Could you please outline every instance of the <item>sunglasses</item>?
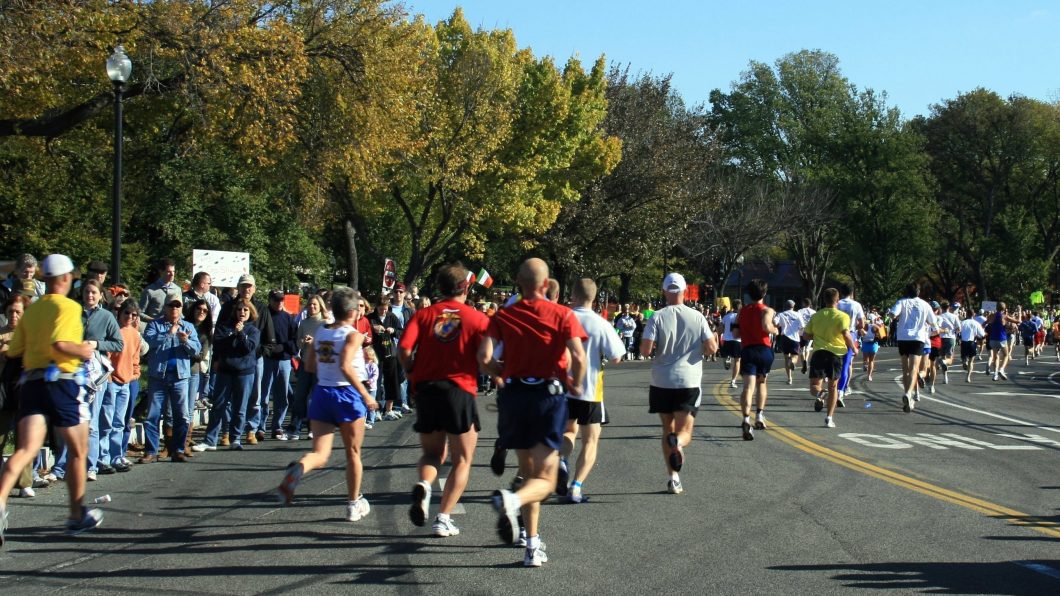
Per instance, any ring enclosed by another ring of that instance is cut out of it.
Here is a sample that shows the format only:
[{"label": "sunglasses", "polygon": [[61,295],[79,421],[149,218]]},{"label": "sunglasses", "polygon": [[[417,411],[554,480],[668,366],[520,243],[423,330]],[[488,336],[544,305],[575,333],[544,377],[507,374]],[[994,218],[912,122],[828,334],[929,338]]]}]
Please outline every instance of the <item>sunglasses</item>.
[{"label": "sunglasses", "polygon": [[168,308],[178,309],[182,307],[182,305],[176,304],[170,304],[172,305],[167,305]]}]

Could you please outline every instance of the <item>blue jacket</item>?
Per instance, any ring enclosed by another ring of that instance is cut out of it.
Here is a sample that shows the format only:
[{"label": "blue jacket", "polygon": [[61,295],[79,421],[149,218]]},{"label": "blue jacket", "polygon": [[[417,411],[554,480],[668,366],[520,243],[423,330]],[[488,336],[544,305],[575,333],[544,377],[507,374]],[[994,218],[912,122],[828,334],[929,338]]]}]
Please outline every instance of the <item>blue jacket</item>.
[{"label": "blue jacket", "polygon": [[213,359],[220,373],[235,374],[251,374],[255,372],[257,363],[256,352],[260,343],[260,331],[254,323],[247,322],[242,331],[237,332],[230,322],[219,323],[215,331],[213,342],[214,351]]},{"label": "blue jacket", "polygon": [[198,333],[192,324],[184,319],[180,321],[180,330],[188,335],[188,341],[182,344],[176,334],[170,334],[171,323],[159,317],[147,323],[143,336],[150,347],[149,354],[148,376],[152,378],[164,379],[171,359],[176,361],[176,370],[178,379],[186,379],[191,377],[191,357],[201,352],[201,345],[198,339]]}]

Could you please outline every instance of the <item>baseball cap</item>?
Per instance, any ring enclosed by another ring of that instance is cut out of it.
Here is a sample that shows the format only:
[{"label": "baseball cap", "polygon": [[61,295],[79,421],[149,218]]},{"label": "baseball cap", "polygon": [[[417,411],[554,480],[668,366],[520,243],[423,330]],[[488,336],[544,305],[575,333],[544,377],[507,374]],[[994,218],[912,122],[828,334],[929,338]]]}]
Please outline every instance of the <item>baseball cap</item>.
[{"label": "baseball cap", "polygon": [[274,289],[269,292],[269,298],[272,300],[283,300],[284,296],[284,292],[278,289]]},{"label": "baseball cap", "polygon": [[253,275],[248,274],[244,274],[239,277],[237,284],[238,286],[247,285],[256,285],[256,281]]},{"label": "baseball cap", "polygon": [[74,266],[70,258],[65,255],[59,254],[53,254],[46,257],[41,265],[42,274],[46,277],[57,277],[65,274],[70,273],[74,270]]},{"label": "baseball cap", "polygon": [[796,305],[795,301],[789,299],[789,300],[786,301],[786,305],[792,307],[793,307]]},{"label": "baseball cap", "polygon": [[958,302],[954,302],[951,306],[952,309],[955,310],[961,308],[961,304]]},{"label": "baseball cap", "polygon": [[394,287],[395,291],[404,291],[407,289],[406,288],[405,284],[401,282],[397,282]]},{"label": "baseball cap", "polygon": [[166,299],[165,306],[171,306],[175,304],[183,305],[182,297],[178,294],[169,294]]},{"label": "baseball cap", "polygon": [[667,274],[662,283],[662,289],[669,293],[677,293],[686,289],[687,285],[683,276],[680,273],[672,272]]},{"label": "baseball cap", "polygon": [[109,269],[108,265],[101,261],[96,260],[88,263],[87,268],[88,273],[107,273]]},{"label": "baseball cap", "polygon": [[933,309],[937,309],[940,308],[940,304],[938,302],[933,300],[930,304]]}]

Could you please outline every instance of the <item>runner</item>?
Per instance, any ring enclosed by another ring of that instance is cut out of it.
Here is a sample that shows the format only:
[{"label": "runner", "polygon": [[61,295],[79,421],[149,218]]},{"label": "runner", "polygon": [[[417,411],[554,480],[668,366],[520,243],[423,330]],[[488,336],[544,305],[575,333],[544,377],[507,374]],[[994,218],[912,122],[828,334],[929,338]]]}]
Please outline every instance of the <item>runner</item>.
[{"label": "runner", "polygon": [[627,354],[623,357],[628,360],[633,360],[636,347],[634,343],[634,335],[637,325],[636,319],[630,312],[630,304],[627,303],[622,306],[622,311],[615,321],[615,327],[619,334],[627,349]]},{"label": "runner", "polygon": [[960,329],[961,323],[956,313],[960,306],[959,302],[951,305],[944,299],[940,304],[942,314],[939,318],[939,323],[941,342],[939,365],[943,373],[943,384],[949,384],[948,368],[952,365],[953,354],[957,335]]},{"label": "runner", "polygon": [[[580,396],[585,370],[585,354],[582,342],[587,336],[571,310],[547,300],[545,294],[548,287],[548,266],[541,259],[531,258],[521,263],[516,280],[522,292],[521,301],[499,311],[492,317],[479,349],[479,364],[484,371],[504,380],[497,397],[499,442],[500,448],[517,450],[521,468],[527,470],[525,481],[517,491],[499,490],[494,492],[493,503],[499,513],[498,530],[503,541],[514,545],[518,538],[520,510],[528,536],[523,564],[529,567],[538,567],[548,560],[539,532],[540,503],[549,497],[556,485],[559,456],[567,415],[564,385],[573,396]],[[498,361],[494,354],[494,345],[504,341],[504,361]],[[564,365],[566,350],[570,355],[569,374]]]},{"label": "runner", "polygon": [[[771,342],[771,335],[779,332],[773,321],[775,312],[763,303],[768,287],[764,280],[754,278],[747,286],[746,291],[752,302],[741,309],[738,315],[738,333],[742,344],[741,359],[743,370],[742,374],[744,386],[741,392],[741,408],[744,417],[741,426],[744,441],[754,440],[753,429],[766,430],[764,411],[767,399],[767,380],[774,358]],[[756,417],[753,428],[750,420],[751,402],[757,390]]]},{"label": "runner", "polygon": [[713,334],[706,323],[706,319],[684,304],[686,282],[681,274],[672,272],[665,277],[662,285],[667,305],[654,316],[645,329],[640,349],[643,355],[657,349],[657,356],[652,369],[652,380],[649,389],[649,413],[658,413],[662,424],[662,449],[668,472],[667,490],[673,494],[683,493],[683,487],[679,476],[684,460],[683,448],[691,442],[695,416],[701,403],[702,365],[703,359],[716,351],[717,347]]},{"label": "runner", "polygon": [[409,516],[414,525],[423,526],[427,520],[432,486],[446,457],[448,443],[453,468],[445,484],[438,513],[431,528],[436,537],[457,536],[461,530],[452,522],[451,514],[467,485],[480,425],[475,399],[478,369],[477,352],[489,320],[486,316],[466,304],[469,287],[467,269],[460,263],[442,267],[437,273],[436,284],[444,299],[415,313],[400,341],[398,357],[410,380],[417,418],[413,428],[419,433],[423,454],[418,463],[419,481],[413,486]]},{"label": "runner", "polygon": [[319,328],[313,340],[312,349],[307,350],[306,366],[317,373],[317,384],[314,388],[308,410],[313,441],[313,450],[288,466],[283,479],[277,490],[283,504],[291,504],[298,484],[304,474],[326,465],[332,449],[335,427],[339,429],[345,449],[347,494],[346,519],[351,522],[358,521],[370,513],[369,503],[360,492],[362,476],[361,445],[364,436],[366,411],[379,408],[363,384],[366,374],[362,347],[364,335],[354,329],[355,320],[360,314],[359,304],[360,296],[356,290],[341,288],[332,292],[331,307],[335,322]]},{"label": "runner", "polygon": [[[802,336],[800,339],[800,353],[802,357],[802,374],[807,374],[809,361],[811,352],[811,341]],[[816,311],[812,308],[813,302],[810,298],[802,298],[802,307],[797,311],[802,319],[803,325],[803,329],[810,319]]]},{"label": "runner", "polygon": [[[844,283],[839,286],[840,298],[836,308],[850,317],[850,333],[855,342],[860,338],[864,331],[866,316],[863,306],[854,299],[853,288],[848,284]],[[853,374],[854,348],[845,355],[838,388],[838,407],[845,407],[843,396],[849,394],[849,387]]]},{"label": "runner", "polygon": [[[856,352],[856,346],[850,332],[850,316],[836,308],[839,300],[839,291],[834,288],[827,288],[822,295],[824,307],[812,316],[804,331],[804,335],[814,342],[814,349],[809,366],[810,390],[816,396],[814,408],[818,413],[827,406],[825,428],[835,428],[834,413],[839,399],[838,386],[846,354],[851,351]],[[827,379],[827,390],[823,388],[823,381]],[[827,404],[822,397],[827,392]]]},{"label": "runner", "polygon": [[1054,348],[1056,352],[1056,357],[1058,362],[1060,362],[1060,318],[1056,318],[1053,322],[1052,327],[1052,333]]},{"label": "runner", "polygon": [[928,330],[929,338],[929,344],[927,354],[928,357],[922,361],[923,378],[928,387],[931,394],[935,394],[935,387],[937,376],[937,364],[940,358],[942,345],[941,330],[939,325],[942,309],[940,303],[933,301],[930,303],[935,319],[935,323],[930,325]]},{"label": "runner", "polygon": [[[595,463],[602,424],[608,423],[604,402],[603,365],[604,360],[614,363],[621,362],[625,349],[624,344],[605,320],[591,310],[597,291],[597,286],[591,278],[583,278],[574,283],[572,294],[573,311],[588,336],[584,348],[587,360],[581,395],[575,396],[568,393],[568,420],[561,452],[556,490],[559,495],[566,495],[570,503],[580,503],[588,499],[582,492],[584,482]],[[582,436],[582,445],[578,458],[575,477],[568,490],[569,467],[568,459],[573,452],[579,428]]]},{"label": "runner", "polygon": [[975,317],[968,316],[960,325],[961,351],[962,364],[967,372],[966,377],[966,382],[970,384],[978,352],[978,347],[981,340],[986,334],[985,330]]},{"label": "runner", "polygon": [[[982,355],[983,351],[986,346],[986,338],[984,335],[977,343],[977,359],[981,362],[983,358]],[[981,307],[973,318],[985,329],[987,320],[984,311]],[[988,372],[990,367],[988,362]]]},{"label": "runner", "polygon": [[800,355],[800,342],[805,322],[802,317],[795,309],[795,302],[789,299],[786,303],[786,310],[776,315],[773,320],[780,332],[777,339],[779,347],[785,358],[785,369],[788,385],[793,385],[793,373],[798,363]]},{"label": "runner", "polygon": [[863,368],[867,375],[867,381],[872,382],[875,368],[875,359],[879,349],[881,341],[885,334],[885,327],[881,318],[870,316],[867,322],[864,334],[861,339],[861,348],[863,355]]},{"label": "runner", "polygon": [[725,358],[725,369],[733,368],[730,382],[731,389],[736,387],[740,369],[740,360],[742,352],[742,345],[739,336],[734,331],[738,326],[738,314],[742,307],[742,300],[733,300],[733,309],[722,317],[722,322],[724,329],[723,333],[722,354]]},{"label": "runner", "polygon": [[1031,319],[1031,313],[1025,311],[1022,315],[1022,320],[1019,324],[1018,328],[1020,333],[1025,352],[1025,365],[1029,366],[1031,361],[1035,356],[1034,350],[1035,348],[1035,336],[1038,330],[1035,324]]},{"label": "runner", "polygon": [[68,467],[65,479],[69,502],[69,515],[65,524],[68,535],[75,535],[98,526],[103,518],[101,511],[83,506],[87,468],[89,408],[86,398],[83,362],[93,357],[97,342],[83,340],[82,307],[68,297],[72,282],[73,263],[64,254],[48,255],[41,264],[46,293],[27,307],[8,345],[7,356],[11,358],[22,356],[24,369],[19,407],[16,450],[7,460],[0,474],[0,547],[3,546],[8,517],[7,500],[22,470],[33,462],[45,441],[49,421],[67,446]]},{"label": "runner", "polygon": [[897,319],[896,338],[903,365],[903,411],[910,413],[914,407],[914,399],[919,399],[918,374],[925,347],[929,346],[928,328],[935,323],[935,317],[929,304],[920,298],[920,285],[915,282],[907,285],[905,289],[905,296],[896,302],[888,312]]},{"label": "runner", "polygon": [[987,333],[990,352],[990,363],[993,363],[993,380],[998,381],[999,377],[1004,380],[1008,380],[1005,370],[1010,359],[1010,325],[1018,325],[1019,320],[1007,313],[1007,305],[1003,302],[999,302],[997,306],[998,310],[990,315],[985,326]]}]

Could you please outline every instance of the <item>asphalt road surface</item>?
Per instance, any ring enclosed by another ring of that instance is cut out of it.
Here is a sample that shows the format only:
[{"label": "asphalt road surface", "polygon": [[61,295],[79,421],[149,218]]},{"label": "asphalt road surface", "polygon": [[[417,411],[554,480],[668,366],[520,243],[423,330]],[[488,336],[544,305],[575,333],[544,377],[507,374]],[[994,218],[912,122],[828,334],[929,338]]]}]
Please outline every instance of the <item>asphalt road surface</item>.
[{"label": "asphalt road surface", "polygon": [[365,492],[373,510],[365,520],[344,522],[345,491],[341,452],[333,453],[330,467],[305,477],[295,506],[281,509],[266,495],[279,482],[282,468],[310,443],[269,441],[241,452],[223,450],[198,455],[190,462],[146,465],[89,484],[89,498],[111,494],[103,527],[73,539],[61,534],[66,495],[62,486],[39,490],[36,499],[11,499],[8,544],[0,554],[0,594],[28,594],[74,589],[80,594],[148,593],[183,594],[341,593],[520,594],[597,593],[806,593],[823,594],[871,590],[985,594],[1060,594],[1060,364],[1054,359],[1010,366],[1010,382],[994,382],[980,372],[968,385],[958,365],[950,383],[925,396],[911,415],[901,412],[896,351],[883,349],[874,382],[858,371],[846,408],[837,411],[835,430],[823,428],[823,415],[814,412],[806,378],[797,372],[793,386],[785,384],[779,360],[770,379],[769,428],[749,443],[740,439],[737,389],[730,389],[720,361],[706,365],[703,405],[682,474],[685,494],[668,495],[657,418],[646,411],[650,362],[627,362],[606,369],[606,400],[613,422],[604,429],[598,465],[584,487],[591,501],[576,506],[552,501],[543,508],[541,533],[551,559],[540,569],[522,568],[522,550],[499,544],[489,494],[512,479],[512,468],[500,479],[488,470],[496,417],[493,398],[479,398],[483,425],[470,485],[455,521],[463,533],[453,538],[437,539],[408,522],[407,511],[419,449],[411,418],[378,424],[365,441]]}]

